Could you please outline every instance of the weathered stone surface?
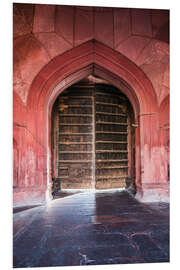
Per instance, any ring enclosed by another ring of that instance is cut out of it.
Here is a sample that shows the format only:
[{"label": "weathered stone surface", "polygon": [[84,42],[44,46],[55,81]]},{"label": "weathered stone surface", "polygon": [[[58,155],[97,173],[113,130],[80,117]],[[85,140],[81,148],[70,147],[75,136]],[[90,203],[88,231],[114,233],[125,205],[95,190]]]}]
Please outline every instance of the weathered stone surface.
[{"label": "weathered stone surface", "polygon": [[132,25],[132,35],[139,35],[148,37],[152,37],[152,31],[151,18],[151,14],[150,10],[146,9],[138,9],[134,8],[136,9],[131,9]]},{"label": "weathered stone surface", "polygon": [[[16,60],[15,59],[17,57],[14,57],[14,65],[15,64],[13,68],[13,78],[14,76],[13,83],[13,88],[15,92],[19,95],[20,98],[21,96],[21,100],[25,103],[27,98],[28,92],[28,84],[23,80],[20,69],[20,66],[18,62],[20,61]],[[16,65],[15,63],[16,61]]]},{"label": "weathered stone surface", "polygon": [[25,35],[31,32],[33,28],[34,10],[34,5],[32,4],[20,4],[22,3],[15,4],[14,2],[13,7],[13,37],[15,38],[21,35]]},{"label": "weathered stone surface", "polygon": [[133,61],[136,62],[136,60],[141,52],[150,41],[150,40],[151,39],[142,37],[136,36],[132,36],[126,40],[119,45],[116,49],[118,51],[126,56]]},{"label": "weathered stone surface", "polygon": [[129,37],[130,37],[131,33],[130,13],[130,9],[122,8],[117,8],[119,9],[114,9],[114,46],[115,48],[119,46],[118,45]]},{"label": "weathered stone surface", "polygon": [[26,126],[26,108],[19,95],[20,94],[17,94],[14,90],[13,92],[13,121],[15,125],[19,125],[18,124],[22,126]]},{"label": "weathered stone surface", "polygon": [[[157,94],[158,100],[161,92],[161,88],[163,81],[163,76],[166,69],[166,64],[164,64],[158,61],[155,61],[149,64],[143,64],[141,67],[143,71],[144,71],[151,81]],[[160,103],[160,100],[159,101]]]},{"label": "weathered stone surface", "polygon": [[132,237],[133,239],[133,240],[136,244],[138,247],[142,257],[146,262],[168,262],[169,259],[167,255],[163,250],[159,248],[157,244],[154,243],[154,241],[149,235],[145,234],[136,234]]},{"label": "weathered stone surface", "polygon": [[94,8],[94,30],[94,36],[98,41],[102,42],[107,45],[111,47],[113,47],[113,13],[111,8]]},{"label": "weathered stone surface", "polygon": [[74,12],[75,8],[71,6],[56,6],[55,19],[55,29],[56,33],[62,37],[68,42],[72,45],[73,45],[74,39],[73,33],[74,29]]},{"label": "weathered stone surface", "polygon": [[59,36],[55,33],[36,33],[35,35],[37,39],[41,42],[43,46],[46,50],[48,53],[48,55],[52,58],[63,53],[64,52],[69,49],[73,47],[61,37]]},{"label": "weathered stone surface", "polygon": [[[125,192],[117,192],[85,192],[68,197],[52,201],[48,207],[43,206],[34,208],[14,214],[14,259],[13,261],[14,267],[38,267],[86,265],[101,265],[126,263],[169,262],[169,214],[168,203],[163,208],[157,203],[152,204],[140,203]],[[111,216],[115,222],[112,224]],[[97,230],[97,226],[102,229]]]},{"label": "weathered stone surface", "polygon": [[137,58],[136,63],[140,66],[144,64],[150,64],[157,61],[161,62],[165,64],[168,64],[169,60],[169,45],[163,42],[162,42],[155,40],[150,40],[150,41],[144,49]]},{"label": "weathered stone surface", "polygon": [[169,87],[166,86],[162,84],[160,88],[160,91],[158,99],[159,100],[159,104],[163,101],[165,97],[169,95]]},{"label": "weathered stone surface", "polygon": [[169,44],[170,39],[169,26],[169,22],[168,22],[160,28],[155,37],[155,39],[165,42]]},{"label": "weathered stone surface", "polygon": [[167,10],[163,10],[153,9],[152,11],[151,9],[152,19],[152,25],[153,37],[155,37],[163,26],[167,24],[169,20],[169,11]]},{"label": "weathered stone surface", "polygon": [[164,73],[163,80],[163,85],[169,88],[170,84],[169,86],[170,82],[170,78],[169,74],[170,76],[169,64],[168,64]]},{"label": "weathered stone surface", "polygon": [[46,52],[42,46],[32,34],[30,34],[25,36],[17,38],[14,42],[14,82],[13,80],[14,89],[19,96],[20,96],[24,103],[25,103],[27,98],[29,87],[33,79],[42,67],[48,62],[49,58]]},{"label": "weathered stone surface", "polygon": [[36,4],[35,7],[34,23],[33,30],[34,34],[36,32],[53,32],[54,30],[54,20],[55,6],[53,5],[48,5]]},{"label": "weathered stone surface", "polygon": [[136,61],[137,64],[140,65],[143,70],[147,75],[150,79],[156,91],[159,102],[163,99],[164,96],[168,93],[169,83],[169,48],[167,44],[163,42],[160,42],[156,40],[152,40],[145,48],[139,56]]},{"label": "weathered stone surface", "polygon": [[93,8],[91,7],[81,8],[83,7],[76,7],[75,14],[75,46],[80,44],[84,42],[93,38]]}]

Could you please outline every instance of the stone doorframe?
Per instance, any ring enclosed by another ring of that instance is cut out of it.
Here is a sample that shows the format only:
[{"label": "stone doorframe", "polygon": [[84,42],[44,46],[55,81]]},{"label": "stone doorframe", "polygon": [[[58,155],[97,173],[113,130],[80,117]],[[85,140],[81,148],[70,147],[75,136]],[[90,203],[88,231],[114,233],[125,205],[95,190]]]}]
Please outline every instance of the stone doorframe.
[{"label": "stone doorframe", "polygon": [[144,200],[152,200],[152,198],[159,198],[162,188],[167,183],[165,178],[163,183],[160,176],[160,159],[158,155],[159,139],[159,123],[157,98],[153,87],[150,81],[141,69],[135,64],[123,55],[117,52],[103,44],[95,40],[91,40],[66,52],[50,61],[40,72],[34,80],[29,92],[27,106],[28,128],[36,139],[37,143],[34,150],[36,154],[37,172],[35,182],[39,185],[46,191],[46,200],[51,197],[51,118],[51,113],[52,107],[58,95],[65,89],[89,75],[93,74],[107,80],[113,85],[120,89],[129,99],[134,110],[136,130],[136,176],[137,198]]}]

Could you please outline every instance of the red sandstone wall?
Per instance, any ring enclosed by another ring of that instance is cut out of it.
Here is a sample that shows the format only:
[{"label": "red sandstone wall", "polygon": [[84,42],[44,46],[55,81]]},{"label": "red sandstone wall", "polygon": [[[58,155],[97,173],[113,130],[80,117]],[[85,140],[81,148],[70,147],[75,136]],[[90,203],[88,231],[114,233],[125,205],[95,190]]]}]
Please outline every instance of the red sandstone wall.
[{"label": "red sandstone wall", "polygon": [[150,79],[156,91],[159,103],[168,95],[169,87],[169,44],[166,42],[168,38],[168,12],[161,10],[152,10],[117,8],[118,9],[108,8],[74,7],[47,5],[14,4],[14,89],[25,104],[27,100],[28,91],[33,79],[42,68],[45,65],[53,58],[74,47],[83,43],[88,40],[95,39],[107,45],[126,56],[138,65],[146,74]]},{"label": "red sandstone wall", "polygon": [[[153,181],[167,181],[167,165],[169,162],[168,152],[169,132],[163,128],[169,123],[168,119],[169,103],[167,97],[169,94],[169,39],[168,25],[169,15],[168,11],[121,8],[111,8],[73,7],[49,5],[19,4],[14,4],[14,79],[13,83],[14,89],[14,120],[15,160],[15,165],[19,164],[18,173],[18,179],[15,178],[15,183],[19,188],[41,186],[45,190],[46,183],[45,178],[42,174],[42,167],[47,165],[39,164],[38,157],[45,155],[44,146],[37,139],[35,127],[30,130],[27,129],[26,108],[30,86],[37,75],[53,58],[89,40],[94,39],[101,42],[124,55],[138,66],[146,75],[154,87],[159,107],[159,123],[153,121],[150,129],[153,134],[154,127],[159,132],[148,147],[154,147],[152,153],[154,160],[162,159],[162,166],[160,170],[155,164],[145,171],[146,177],[151,178],[152,170],[155,170],[157,178]],[[149,161],[149,158],[144,149],[144,162]],[[149,130],[149,123],[146,128],[146,121],[144,121],[144,128]],[[15,196],[15,201],[21,200],[19,196]],[[33,179],[37,179],[37,174],[39,180],[36,184]],[[38,148],[38,153],[34,150]]]}]

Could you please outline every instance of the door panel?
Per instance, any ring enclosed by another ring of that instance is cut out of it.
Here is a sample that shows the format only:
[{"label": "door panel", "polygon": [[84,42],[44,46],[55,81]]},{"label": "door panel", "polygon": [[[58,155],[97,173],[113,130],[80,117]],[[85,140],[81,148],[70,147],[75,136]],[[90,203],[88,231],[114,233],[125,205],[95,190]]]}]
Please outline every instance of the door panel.
[{"label": "door panel", "polygon": [[117,188],[126,187],[126,179],[128,176],[127,136],[127,109],[126,98],[117,91],[114,87],[107,85],[96,85],[96,93],[95,97],[96,111],[96,165],[96,189]]},{"label": "door panel", "polygon": [[61,180],[61,189],[91,189],[93,181],[92,165],[93,149],[93,108],[92,110],[93,102],[93,95],[92,93],[93,89],[85,89],[82,87],[71,87],[64,92],[59,98],[58,104],[59,108],[59,147],[58,152],[59,168],[58,173]]}]

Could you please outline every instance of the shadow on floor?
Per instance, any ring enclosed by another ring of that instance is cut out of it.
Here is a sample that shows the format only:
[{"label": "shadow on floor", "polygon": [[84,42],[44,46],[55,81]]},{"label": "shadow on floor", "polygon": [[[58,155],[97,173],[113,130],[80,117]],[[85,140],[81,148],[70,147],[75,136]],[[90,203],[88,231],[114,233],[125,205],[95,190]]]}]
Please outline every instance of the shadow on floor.
[{"label": "shadow on floor", "polygon": [[53,194],[53,200],[62,198],[70,196],[76,194],[83,193],[80,191],[60,191]]},{"label": "shadow on floor", "polygon": [[[57,192],[53,197],[53,201],[54,200],[70,196],[75,194],[82,193],[80,192],[73,192],[59,191],[61,192]],[[26,205],[28,206],[24,205],[26,206],[14,207],[13,210],[13,214],[14,214],[24,211],[37,207],[38,207],[43,205]]]},{"label": "shadow on floor", "polygon": [[14,214],[27,210],[37,207],[42,206],[40,205],[27,205],[29,206],[15,207],[13,209],[13,214]]}]

